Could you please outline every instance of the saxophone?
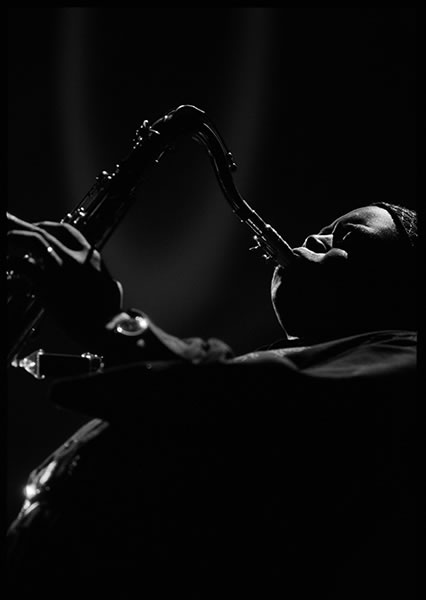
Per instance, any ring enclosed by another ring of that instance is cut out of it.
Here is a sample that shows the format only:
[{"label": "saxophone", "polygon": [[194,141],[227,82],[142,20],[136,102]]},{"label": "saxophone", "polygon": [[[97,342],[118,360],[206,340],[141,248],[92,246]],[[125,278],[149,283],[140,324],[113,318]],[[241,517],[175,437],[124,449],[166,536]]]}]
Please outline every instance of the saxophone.
[{"label": "saxophone", "polygon": [[[130,207],[136,190],[148,170],[158,164],[163,156],[184,136],[189,136],[206,149],[223,193],[237,217],[253,231],[256,244],[252,249],[260,249],[266,259],[282,265],[290,263],[294,257],[293,251],[284,239],[252,209],[237,190],[232,174],[237,168],[233,158],[216,128],[203,110],[191,105],[181,105],[150,125],[146,119],[136,133],[131,151],[116,167],[113,172],[102,171],[92,187],[77,206],[63,218],[62,222],[71,224],[79,230],[94,247],[101,250]],[[7,266],[8,345],[7,362],[16,366],[16,361],[24,346],[37,329],[44,312],[31,283],[28,273],[33,260],[31,255],[26,255],[17,263],[8,259]]]}]

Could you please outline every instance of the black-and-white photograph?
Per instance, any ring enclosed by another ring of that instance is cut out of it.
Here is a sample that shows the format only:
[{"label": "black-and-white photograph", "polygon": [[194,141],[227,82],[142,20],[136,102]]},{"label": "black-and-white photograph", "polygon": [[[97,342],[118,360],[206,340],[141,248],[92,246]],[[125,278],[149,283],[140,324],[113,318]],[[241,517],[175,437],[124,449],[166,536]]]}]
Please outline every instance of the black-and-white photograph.
[{"label": "black-and-white photograph", "polygon": [[418,445],[416,422],[418,227],[416,189],[417,12],[414,8],[134,7],[17,7],[8,9],[7,389],[6,418],[6,571],[11,597],[75,598],[237,600],[251,596],[260,600],[416,598],[417,473],[415,468]]}]

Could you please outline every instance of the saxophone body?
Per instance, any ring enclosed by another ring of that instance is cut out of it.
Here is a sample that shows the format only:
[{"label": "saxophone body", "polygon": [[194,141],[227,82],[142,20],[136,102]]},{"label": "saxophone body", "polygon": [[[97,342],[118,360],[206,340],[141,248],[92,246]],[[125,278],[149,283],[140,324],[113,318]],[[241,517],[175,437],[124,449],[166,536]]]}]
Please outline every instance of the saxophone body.
[{"label": "saxophone body", "polygon": [[[192,105],[181,105],[150,125],[146,120],[137,131],[131,151],[111,172],[103,171],[97,178],[93,186],[77,206],[63,218],[62,222],[69,223],[81,231],[91,245],[101,250],[132,205],[134,193],[148,172],[159,163],[162,157],[179,142],[182,137],[190,137],[204,147],[207,151],[220,186],[233,211],[240,220],[252,229],[256,243],[265,258],[271,259],[278,264],[286,264],[293,259],[293,252],[285,240],[251,208],[237,190],[232,174],[237,168],[232,156],[214,125],[202,110]],[[26,255],[19,261],[7,259],[7,277],[8,337],[7,360],[9,365],[16,360],[25,345],[37,329],[44,313],[31,280],[31,270],[35,262],[31,255]]]}]

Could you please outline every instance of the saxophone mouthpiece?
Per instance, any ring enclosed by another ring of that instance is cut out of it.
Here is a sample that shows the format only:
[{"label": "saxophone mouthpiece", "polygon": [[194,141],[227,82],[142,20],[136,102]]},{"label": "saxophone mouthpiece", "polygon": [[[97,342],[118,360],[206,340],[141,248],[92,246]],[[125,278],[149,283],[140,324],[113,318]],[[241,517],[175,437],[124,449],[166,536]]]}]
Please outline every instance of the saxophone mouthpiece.
[{"label": "saxophone mouthpiece", "polygon": [[290,246],[274,228],[268,224],[265,224],[264,232],[262,238],[258,241],[264,248],[269,256],[273,259],[276,264],[287,268],[297,257]]},{"label": "saxophone mouthpiece", "polygon": [[279,249],[275,258],[275,262],[279,265],[284,266],[282,267],[287,267],[291,264],[296,260],[296,255],[290,246],[286,241],[282,239],[282,243],[280,245]]},{"label": "saxophone mouthpiece", "polygon": [[[273,260],[278,265],[285,267],[287,267],[295,260],[296,256],[289,244],[280,236],[274,232],[275,236],[271,239],[256,235],[253,236],[253,240],[255,241],[256,245],[250,247],[249,250],[254,251],[258,250],[262,251],[262,257],[267,261]],[[268,231],[272,231],[271,227]]]}]

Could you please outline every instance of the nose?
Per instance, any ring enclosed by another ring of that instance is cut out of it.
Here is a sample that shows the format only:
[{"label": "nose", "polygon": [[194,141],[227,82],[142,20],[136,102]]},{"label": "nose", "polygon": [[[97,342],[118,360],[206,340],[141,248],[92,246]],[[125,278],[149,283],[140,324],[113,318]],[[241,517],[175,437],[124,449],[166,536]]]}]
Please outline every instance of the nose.
[{"label": "nose", "polygon": [[332,248],[332,234],[314,234],[307,237],[304,242],[303,246],[312,251],[318,253],[325,253]]}]

